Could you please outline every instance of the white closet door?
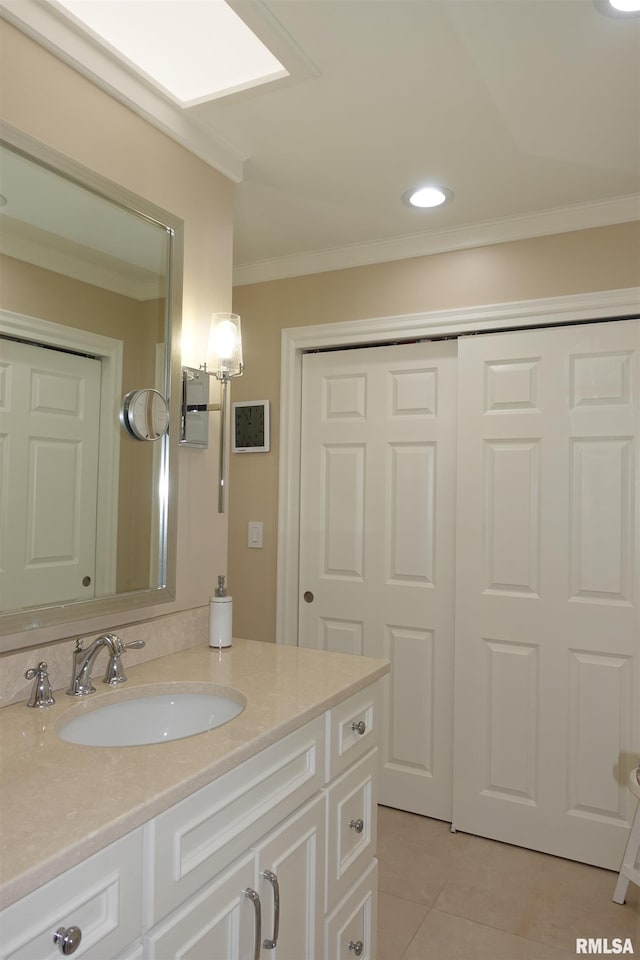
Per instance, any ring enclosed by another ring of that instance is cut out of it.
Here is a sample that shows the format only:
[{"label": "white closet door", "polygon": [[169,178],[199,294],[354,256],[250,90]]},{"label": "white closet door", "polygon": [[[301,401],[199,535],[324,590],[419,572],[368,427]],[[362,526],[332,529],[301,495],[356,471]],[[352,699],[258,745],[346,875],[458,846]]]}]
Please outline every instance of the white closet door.
[{"label": "white closet door", "polygon": [[88,599],[94,596],[101,363],[94,359],[3,339],[0,343],[0,609],[13,610],[55,602]]},{"label": "white closet door", "polygon": [[640,750],[639,489],[640,321],[629,320],[463,339],[459,344],[459,399],[454,802],[454,825],[459,829],[618,870],[632,815],[632,799],[625,783]]},{"label": "white closet door", "polygon": [[380,799],[384,804],[440,818],[451,819],[454,519],[456,344],[451,342],[413,344],[307,355],[303,361],[299,645],[388,658],[393,666],[387,680]]}]

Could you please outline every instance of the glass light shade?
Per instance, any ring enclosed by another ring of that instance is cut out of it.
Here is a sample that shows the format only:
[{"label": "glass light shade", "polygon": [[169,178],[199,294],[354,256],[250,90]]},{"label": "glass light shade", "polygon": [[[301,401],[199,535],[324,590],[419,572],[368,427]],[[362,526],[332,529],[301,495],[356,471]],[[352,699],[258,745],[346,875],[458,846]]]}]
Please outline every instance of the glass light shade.
[{"label": "glass light shade", "polygon": [[241,375],[243,371],[242,340],[241,335],[241,317],[231,313],[215,313],[212,317],[210,330],[208,356],[211,362],[211,371],[217,378],[222,379],[234,377]]}]

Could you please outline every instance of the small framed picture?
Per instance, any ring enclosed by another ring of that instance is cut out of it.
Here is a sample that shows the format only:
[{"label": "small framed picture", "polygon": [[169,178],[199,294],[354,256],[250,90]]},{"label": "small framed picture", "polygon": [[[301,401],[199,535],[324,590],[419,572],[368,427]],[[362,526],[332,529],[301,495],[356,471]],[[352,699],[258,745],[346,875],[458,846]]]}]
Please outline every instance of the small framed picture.
[{"label": "small framed picture", "polygon": [[270,433],[269,400],[236,402],[232,403],[232,453],[255,453],[268,452],[270,448]]}]

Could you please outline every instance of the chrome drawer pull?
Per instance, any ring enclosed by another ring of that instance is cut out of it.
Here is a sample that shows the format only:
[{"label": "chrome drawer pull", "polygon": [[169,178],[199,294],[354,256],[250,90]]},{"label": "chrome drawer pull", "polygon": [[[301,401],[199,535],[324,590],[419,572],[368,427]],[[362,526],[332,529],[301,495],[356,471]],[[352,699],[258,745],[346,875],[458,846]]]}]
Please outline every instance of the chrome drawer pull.
[{"label": "chrome drawer pull", "polygon": [[355,942],[351,939],[348,946],[349,951],[353,951],[356,957],[360,957],[363,951],[364,945],[362,939]]},{"label": "chrome drawer pull", "polygon": [[364,721],[360,720],[361,721],[354,721],[351,726],[352,731],[360,735],[364,734],[366,729],[366,725]]},{"label": "chrome drawer pull", "polygon": [[268,870],[264,870],[261,875],[266,880],[273,886],[274,910],[273,938],[263,940],[263,947],[266,949],[274,949],[277,944],[279,933],[279,922],[280,902],[279,885],[277,876],[272,872]]},{"label": "chrome drawer pull", "polygon": [[351,819],[349,822],[349,828],[354,829],[356,833],[361,834],[364,828],[364,821],[361,819]]},{"label": "chrome drawer pull", "polygon": [[261,944],[261,907],[260,898],[257,892],[250,888],[246,888],[243,892],[244,896],[248,897],[252,902],[254,907],[255,919],[254,948],[254,960],[260,960]]},{"label": "chrome drawer pull", "polygon": [[82,937],[81,929],[76,926],[71,926],[67,928],[61,927],[53,934],[53,942],[58,945],[62,955],[70,955],[74,953],[80,944]]}]

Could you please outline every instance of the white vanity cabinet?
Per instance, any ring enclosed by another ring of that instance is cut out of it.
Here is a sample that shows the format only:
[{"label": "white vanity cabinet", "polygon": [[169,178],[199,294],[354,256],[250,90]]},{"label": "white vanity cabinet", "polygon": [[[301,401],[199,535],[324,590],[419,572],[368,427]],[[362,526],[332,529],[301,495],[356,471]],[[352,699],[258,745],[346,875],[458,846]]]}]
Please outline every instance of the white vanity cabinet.
[{"label": "white vanity cabinet", "polygon": [[52,936],[59,927],[81,926],[82,940],[74,955],[99,960],[317,960],[358,957],[375,959],[376,861],[376,781],[380,681],[352,696],[191,794],[128,835],[4,911],[0,918],[0,960],[52,960],[64,953]]}]

